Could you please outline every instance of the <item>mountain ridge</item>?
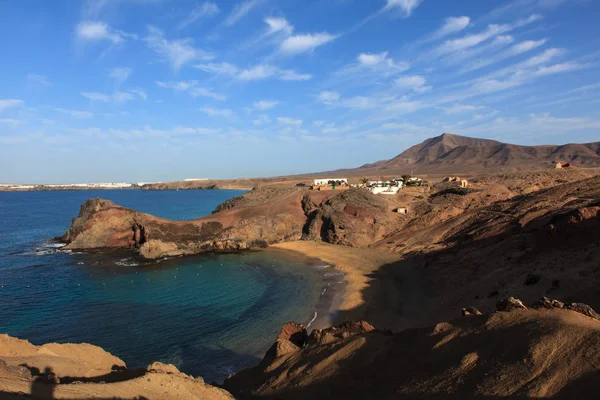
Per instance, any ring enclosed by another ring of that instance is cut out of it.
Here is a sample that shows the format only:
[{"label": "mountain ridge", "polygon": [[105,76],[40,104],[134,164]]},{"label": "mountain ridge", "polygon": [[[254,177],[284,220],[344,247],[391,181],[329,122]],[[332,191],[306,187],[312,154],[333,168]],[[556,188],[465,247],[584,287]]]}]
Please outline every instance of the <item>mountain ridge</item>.
[{"label": "mountain ridge", "polygon": [[365,175],[387,173],[393,173],[400,174],[410,172],[436,174],[482,172],[505,170],[512,172],[551,168],[558,162],[568,163],[578,167],[600,167],[600,142],[582,143],[571,143],[560,145],[548,145],[526,146],[507,143],[489,139],[475,138],[448,133],[443,134],[426,140],[409,148],[393,158],[363,165],[357,168],[343,169],[322,173],[329,174]]}]

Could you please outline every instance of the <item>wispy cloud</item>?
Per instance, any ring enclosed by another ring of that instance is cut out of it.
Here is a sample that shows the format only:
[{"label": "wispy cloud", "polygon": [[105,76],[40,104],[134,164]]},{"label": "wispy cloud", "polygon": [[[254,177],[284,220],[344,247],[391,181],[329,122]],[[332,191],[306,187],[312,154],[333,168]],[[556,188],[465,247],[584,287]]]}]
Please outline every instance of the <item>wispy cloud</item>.
[{"label": "wispy cloud", "polygon": [[303,125],[303,120],[286,117],[278,117],[277,120],[280,125],[289,126],[293,126],[299,128]]},{"label": "wispy cloud", "polygon": [[99,21],[82,21],[76,27],[75,31],[77,39],[84,41],[109,41],[116,45],[123,42],[128,38],[135,39],[138,37],[134,34],[129,34],[112,28],[106,23]]},{"label": "wispy cloud", "polygon": [[449,107],[443,108],[446,114],[451,115],[464,114],[462,113],[474,112],[481,109],[482,109],[486,108],[482,106],[477,106],[460,104],[456,103]]},{"label": "wispy cloud", "polygon": [[16,119],[8,118],[0,118],[0,124],[2,124],[12,126],[16,126],[20,125],[24,123],[24,121]]},{"label": "wispy cloud", "polygon": [[278,101],[270,100],[262,100],[260,101],[254,102],[253,105],[256,110],[260,110],[262,111],[271,109],[278,105],[279,103]]},{"label": "wispy cloud", "polygon": [[148,26],[148,34],[144,39],[149,48],[170,64],[173,69],[177,71],[187,63],[198,60],[209,60],[215,57],[208,52],[194,47],[194,41],[190,38],[175,40],[167,40],[163,31],[153,26]]},{"label": "wispy cloud", "polygon": [[208,18],[216,16],[220,11],[219,7],[214,3],[210,1],[206,1],[198,6],[192,11],[189,14],[178,26],[179,29],[183,29],[194,23],[199,20],[204,18]]},{"label": "wispy cloud", "polygon": [[198,86],[199,82],[196,80],[189,81],[168,82],[158,81],[154,81],[158,86],[175,90],[181,92],[186,92],[194,97],[206,97],[211,98],[218,101],[222,101],[226,100],[226,96],[216,93],[209,89]]},{"label": "wispy cloud", "polygon": [[461,73],[472,71],[503,61],[507,59],[533,50],[543,45],[547,42],[547,39],[536,40],[538,41],[531,40],[523,41],[512,46],[506,50],[484,59],[480,59],[471,63],[465,68],[461,69]]},{"label": "wispy cloud", "polygon": [[463,16],[459,17],[449,17],[445,19],[444,24],[429,37],[428,40],[438,40],[447,36],[455,34],[462,31],[469,26],[470,22],[470,18],[467,16]]},{"label": "wispy cloud", "polygon": [[112,79],[118,84],[116,85],[120,85],[126,81],[132,73],[133,72],[132,68],[123,67],[119,67],[117,68],[112,68],[108,70],[108,76]]},{"label": "wispy cloud", "polygon": [[14,99],[0,99],[0,111],[2,111],[8,108],[16,107],[20,107],[24,105],[24,103],[22,100]]},{"label": "wispy cloud", "polygon": [[38,74],[30,73],[29,73],[26,78],[26,82],[27,86],[32,87],[51,87],[52,83],[46,76]]},{"label": "wispy cloud", "polygon": [[54,108],[55,111],[60,113],[69,115],[76,118],[83,119],[89,119],[94,117],[93,113],[87,111],[75,110],[60,108]]},{"label": "wispy cloud", "polygon": [[129,92],[130,92],[137,95],[144,100],[146,100],[148,99],[148,95],[147,94],[144,90],[140,89],[130,89]]},{"label": "wispy cloud", "polygon": [[532,23],[541,19],[541,16],[537,15],[533,15],[527,18],[519,20],[512,24],[504,24],[500,25],[494,24],[488,26],[485,30],[475,34],[471,34],[455,39],[451,39],[446,41],[435,49],[434,53],[438,55],[444,55],[465,50],[478,45],[492,38]]},{"label": "wispy cloud", "polygon": [[277,33],[281,32],[288,36],[292,34],[294,30],[294,28],[285,18],[281,17],[269,17],[264,20],[267,25],[268,25],[268,29],[267,34],[271,35]]},{"label": "wispy cloud", "polygon": [[397,87],[401,89],[405,89],[412,90],[418,93],[423,93],[431,90],[433,88],[430,86],[426,86],[426,78],[420,75],[413,75],[409,76],[402,76],[396,79],[394,82]]},{"label": "wispy cloud", "polygon": [[228,109],[220,109],[209,107],[205,107],[200,109],[200,111],[201,111],[209,116],[214,117],[221,117],[230,118],[234,116],[234,112],[232,110]]},{"label": "wispy cloud", "polygon": [[259,64],[249,67],[243,69],[226,62],[221,63],[208,63],[195,65],[194,67],[202,71],[214,74],[232,77],[242,81],[249,81],[262,80],[271,78],[275,78],[286,81],[304,81],[313,78],[310,74],[299,73],[293,70],[283,69],[270,64]]},{"label": "wispy cloud", "polygon": [[234,8],[228,16],[225,21],[225,26],[232,26],[236,24],[240,20],[253,10],[256,7],[265,0],[246,0],[239,4],[234,7]]},{"label": "wispy cloud", "polygon": [[319,94],[318,99],[320,101],[326,104],[332,104],[336,103],[340,100],[340,96],[341,97],[339,93],[334,91],[324,91]]},{"label": "wispy cloud", "polygon": [[340,35],[334,35],[329,33],[323,32],[324,33],[306,34],[294,35],[287,38],[282,42],[279,49],[281,53],[291,55],[314,51],[318,47],[322,46],[337,39]]},{"label": "wispy cloud", "polygon": [[137,94],[144,99],[145,93],[140,93],[140,91],[131,91],[117,91],[111,94],[106,94],[98,92],[81,92],[80,94],[91,101],[104,102],[125,103],[125,102],[134,100],[135,98],[134,94]]},{"label": "wispy cloud", "polygon": [[384,10],[388,11],[401,10],[402,16],[407,17],[411,16],[413,12],[424,0],[387,0]]}]

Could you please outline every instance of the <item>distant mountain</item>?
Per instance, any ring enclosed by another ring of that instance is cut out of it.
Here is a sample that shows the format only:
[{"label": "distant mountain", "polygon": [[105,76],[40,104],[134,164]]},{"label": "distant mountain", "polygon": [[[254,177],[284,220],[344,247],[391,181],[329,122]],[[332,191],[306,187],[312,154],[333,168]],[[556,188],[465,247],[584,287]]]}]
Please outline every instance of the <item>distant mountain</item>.
[{"label": "distant mountain", "polygon": [[516,171],[546,169],[553,167],[557,162],[570,163],[575,166],[586,167],[600,167],[600,143],[530,146],[522,146],[484,139],[466,137],[452,134],[445,133],[440,136],[428,139],[421,143],[410,148],[392,159],[364,165],[359,168],[340,170],[323,174],[343,174],[353,176],[359,175],[364,176],[376,174],[399,174],[412,172],[423,174],[444,174],[480,172],[496,170]]}]

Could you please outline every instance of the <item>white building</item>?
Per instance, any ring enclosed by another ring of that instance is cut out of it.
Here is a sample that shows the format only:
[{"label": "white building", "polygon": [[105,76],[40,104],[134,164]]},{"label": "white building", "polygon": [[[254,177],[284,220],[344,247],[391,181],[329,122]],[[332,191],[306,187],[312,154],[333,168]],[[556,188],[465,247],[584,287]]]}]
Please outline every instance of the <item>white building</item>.
[{"label": "white building", "polygon": [[206,178],[189,178],[184,180],[185,182],[196,181],[207,181],[210,179]]},{"label": "white building", "polygon": [[377,187],[371,187],[369,190],[374,194],[383,194],[392,195],[396,194],[400,191],[400,187],[398,186],[389,186],[385,187],[379,186],[375,186]]},{"label": "white building", "polygon": [[348,184],[348,180],[345,178],[324,178],[322,179],[315,179],[314,181],[314,185],[317,186],[328,185],[330,181],[341,182],[343,183],[341,184]]}]

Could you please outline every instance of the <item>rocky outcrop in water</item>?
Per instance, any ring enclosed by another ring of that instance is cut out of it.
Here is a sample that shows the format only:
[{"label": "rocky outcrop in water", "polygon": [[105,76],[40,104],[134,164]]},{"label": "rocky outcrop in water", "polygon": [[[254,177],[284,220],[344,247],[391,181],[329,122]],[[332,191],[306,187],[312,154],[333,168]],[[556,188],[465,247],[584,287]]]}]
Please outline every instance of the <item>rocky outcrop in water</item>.
[{"label": "rocky outcrop in water", "polygon": [[390,211],[386,201],[364,190],[325,193],[293,188],[271,188],[256,190],[229,201],[218,207],[215,213],[206,217],[190,221],[173,221],[138,212],[118,205],[110,201],[101,199],[90,199],[82,205],[78,217],[74,219],[70,228],[60,239],[67,244],[64,248],[72,250],[108,248],[136,249],[143,258],[150,259],[213,252],[221,253],[242,251],[254,247],[264,247],[274,243],[297,240],[304,238],[351,246],[365,246],[381,238],[394,228],[399,217]]}]

